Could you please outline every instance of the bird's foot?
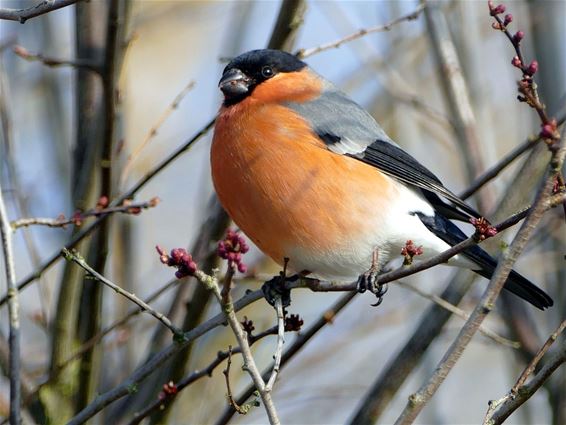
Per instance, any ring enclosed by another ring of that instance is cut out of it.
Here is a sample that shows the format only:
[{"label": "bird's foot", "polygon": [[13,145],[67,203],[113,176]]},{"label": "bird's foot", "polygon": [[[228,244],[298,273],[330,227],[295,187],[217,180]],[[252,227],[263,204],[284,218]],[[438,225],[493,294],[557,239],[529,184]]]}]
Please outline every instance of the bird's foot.
[{"label": "bird's foot", "polygon": [[359,276],[357,283],[357,292],[362,293],[369,291],[375,295],[377,299],[376,303],[372,304],[372,306],[379,306],[383,300],[383,297],[388,289],[387,283],[381,284],[378,281],[379,271],[378,254],[378,250],[376,249],[373,254],[372,263],[371,267],[366,272]]},{"label": "bird's foot", "polygon": [[290,289],[286,288],[285,283],[288,282],[292,282],[296,281],[299,277],[299,275],[295,275],[288,277],[286,277],[282,274],[272,278],[264,283],[261,288],[265,298],[268,303],[274,307],[275,307],[275,302],[277,298],[281,298],[283,308],[290,306],[291,302],[291,293]]}]

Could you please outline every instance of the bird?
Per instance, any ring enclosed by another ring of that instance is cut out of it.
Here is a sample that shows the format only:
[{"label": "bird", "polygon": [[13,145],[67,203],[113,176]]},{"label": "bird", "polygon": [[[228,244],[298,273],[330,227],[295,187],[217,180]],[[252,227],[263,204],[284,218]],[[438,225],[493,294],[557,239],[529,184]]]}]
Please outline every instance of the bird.
[{"label": "bird", "polygon": [[[223,101],[216,119],[210,154],[212,181],[220,203],[234,222],[260,250],[279,264],[300,275],[328,281],[357,282],[359,292],[369,290],[382,297],[384,290],[377,282],[377,274],[390,260],[398,256],[409,241],[423,249],[418,260],[427,260],[468,237],[452,220],[463,221],[482,218],[477,211],[444,186],[436,176],[393,141],[365,109],[293,54],[278,50],[260,49],[244,53],[231,60],[224,69],[219,84]],[[512,271],[503,287],[541,310],[553,305],[552,297],[516,271]],[[487,278],[493,274],[498,261],[475,244],[449,260],[447,264],[468,268]]]}]

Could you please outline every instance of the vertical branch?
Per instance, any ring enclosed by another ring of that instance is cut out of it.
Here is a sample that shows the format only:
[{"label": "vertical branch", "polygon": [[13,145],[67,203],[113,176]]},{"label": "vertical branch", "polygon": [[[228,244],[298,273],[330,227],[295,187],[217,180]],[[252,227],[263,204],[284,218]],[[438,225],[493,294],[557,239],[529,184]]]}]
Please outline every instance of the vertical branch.
[{"label": "vertical branch", "polygon": [[[116,108],[116,71],[117,53],[123,51],[118,49],[119,9],[119,0],[110,0],[108,7],[106,23],[105,43],[102,74],[102,92],[103,114],[101,120],[103,124],[102,141],[98,173],[100,177],[100,183],[99,198],[113,199],[113,149]],[[79,315],[79,337],[81,342],[87,341],[100,331],[102,304],[102,287],[89,279],[84,279],[81,297],[81,307]],[[79,376],[79,387],[77,397],[77,408],[81,409],[89,403],[96,391],[99,375],[101,354],[98,347],[94,347],[82,355]],[[103,272],[105,268],[108,254],[109,232],[112,219],[105,221],[100,227],[94,237],[89,250],[89,261],[95,269]]]},{"label": "vertical branch", "polygon": [[21,400],[20,367],[20,332],[19,315],[18,292],[16,284],[15,268],[12,241],[12,230],[10,226],[7,213],[2,194],[2,189],[0,185],[0,233],[2,241],[3,258],[6,276],[8,291],[9,325],[9,362],[10,370],[9,374],[10,386],[10,423],[14,425],[19,425],[21,422],[21,414],[20,410]]},{"label": "vertical branch", "polygon": [[[100,142],[104,128],[103,123],[103,95],[100,78],[90,70],[79,68],[76,72],[76,140],[73,153],[72,200],[76,208],[86,209],[94,203],[99,185],[99,165],[102,147]],[[69,352],[74,352],[77,341],[81,292],[83,287],[80,283],[84,275],[83,271],[66,263],[64,270],[58,296],[56,314],[53,325],[52,338],[51,374],[59,376],[50,384],[41,389],[40,396],[45,403],[48,417],[64,421],[75,413],[74,400],[68,396],[69,390],[76,390],[78,383],[78,369],[74,367],[68,368],[58,375],[58,365],[65,361]],[[77,58],[93,61],[101,66],[104,59],[107,2],[81,3],[75,6],[76,50]],[[76,248],[87,252],[91,239],[84,239]],[[73,236],[81,232],[75,228]]]},{"label": "vertical branch", "polygon": [[281,5],[275,26],[268,44],[268,48],[289,51],[293,49],[298,32],[299,29],[303,23],[306,9],[306,0],[282,0]]},{"label": "vertical branch", "polygon": [[[351,300],[355,297],[356,291],[350,291],[343,295],[328,309],[307,329],[298,334],[294,341],[283,354],[281,359],[280,368],[283,368],[318,332],[328,324],[333,323],[337,314],[345,307],[349,304]],[[232,406],[228,406],[219,418],[215,421],[215,425],[226,425],[237,411]],[[240,405],[244,404],[253,394],[255,390],[255,386],[251,385],[236,398],[236,403]],[[268,367],[262,374],[263,381],[268,380],[273,371],[273,367]]]},{"label": "vertical branch", "polygon": [[[540,93],[550,114],[555,115],[564,106],[566,89],[566,51],[563,45],[564,23],[564,16],[566,16],[566,4],[562,2],[545,2],[544,5],[528,1],[528,14],[530,18],[534,52],[539,64],[538,79]],[[552,289],[551,293],[556,303],[556,307],[553,312],[555,322],[563,319],[562,312],[566,311],[566,289],[564,283],[566,279],[566,267],[564,267],[564,249],[563,244],[566,239],[558,237],[546,239],[541,248],[542,252],[549,251],[549,269],[557,271],[548,275],[549,285]],[[552,420],[554,424],[561,424],[566,423],[566,393],[564,389],[566,385],[566,368],[562,367],[545,385],[549,393],[549,399],[552,411]],[[561,337],[566,340],[565,336]]]},{"label": "vertical branch", "polygon": [[[459,143],[466,171],[467,181],[471,182],[485,169],[481,153],[480,144],[476,126],[476,120],[472,107],[466,82],[463,75],[456,49],[452,41],[447,22],[439,4],[432,4],[428,3],[425,9],[425,14],[427,26],[438,68],[438,72],[449,109],[453,114],[454,129]],[[493,195],[484,191],[479,194],[478,201],[480,211],[485,211],[488,206],[493,205]]]}]

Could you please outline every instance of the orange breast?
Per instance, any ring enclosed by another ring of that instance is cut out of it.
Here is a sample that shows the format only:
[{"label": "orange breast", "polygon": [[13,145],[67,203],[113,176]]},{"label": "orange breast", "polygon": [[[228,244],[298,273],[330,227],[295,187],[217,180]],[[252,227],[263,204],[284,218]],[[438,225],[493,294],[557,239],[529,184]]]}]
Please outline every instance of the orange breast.
[{"label": "orange breast", "polygon": [[216,125],[211,154],[213,182],[221,203],[235,222],[261,250],[280,264],[293,248],[326,252],[346,247],[378,223],[384,202],[394,194],[390,180],[374,168],[355,159],[330,152],[312,132],[306,122],[297,114],[281,105],[265,104],[248,99],[239,104],[222,109]]}]

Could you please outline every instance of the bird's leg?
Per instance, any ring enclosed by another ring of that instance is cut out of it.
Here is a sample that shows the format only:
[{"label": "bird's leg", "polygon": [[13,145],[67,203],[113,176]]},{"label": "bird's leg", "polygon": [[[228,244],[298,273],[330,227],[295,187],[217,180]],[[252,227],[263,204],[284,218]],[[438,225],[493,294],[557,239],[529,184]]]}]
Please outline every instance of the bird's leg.
[{"label": "bird's leg", "polygon": [[285,282],[293,282],[300,278],[298,274],[288,277],[286,275],[289,259],[285,257],[284,262],[283,271],[281,271],[279,275],[274,277],[263,284],[261,288],[265,298],[269,304],[275,307],[275,300],[279,297],[281,298],[283,307],[288,307],[291,303],[291,290],[285,287]]},{"label": "bird's leg", "polygon": [[379,270],[378,253],[377,247],[373,252],[372,257],[372,263],[370,268],[366,272],[359,276],[357,283],[357,289],[360,294],[368,290],[371,292],[377,297],[377,301],[371,306],[379,306],[383,300],[383,297],[388,289],[388,284],[380,284],[378,281]]}]

